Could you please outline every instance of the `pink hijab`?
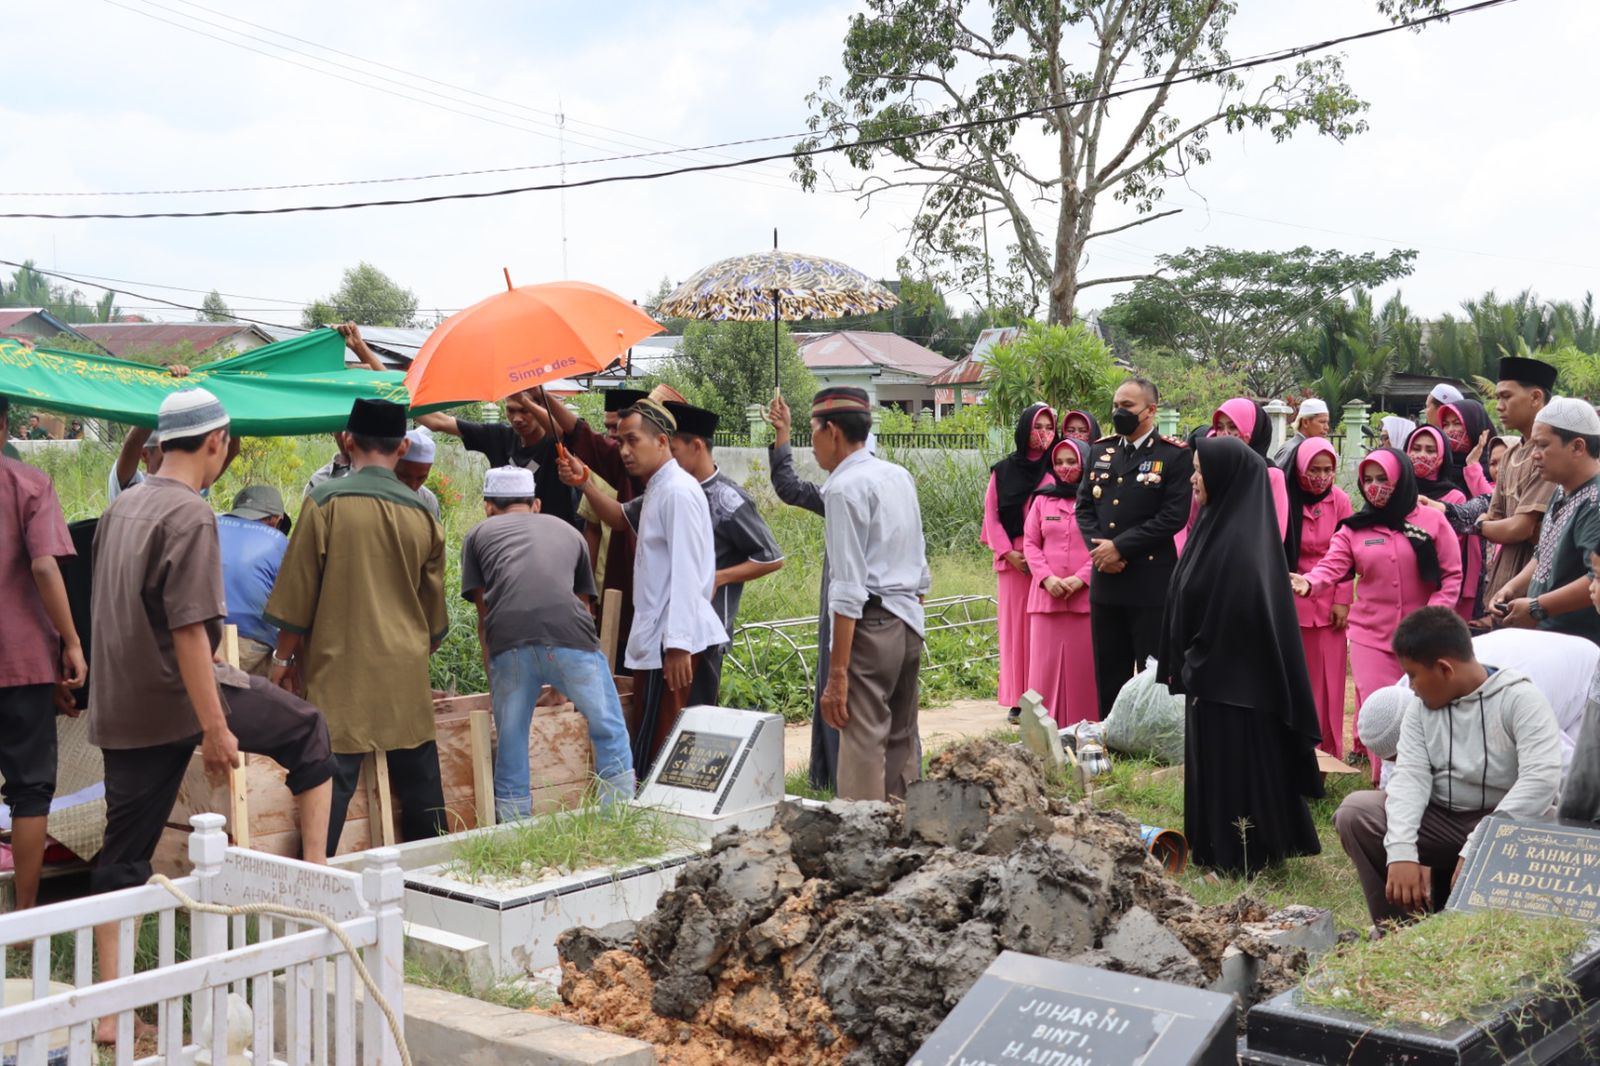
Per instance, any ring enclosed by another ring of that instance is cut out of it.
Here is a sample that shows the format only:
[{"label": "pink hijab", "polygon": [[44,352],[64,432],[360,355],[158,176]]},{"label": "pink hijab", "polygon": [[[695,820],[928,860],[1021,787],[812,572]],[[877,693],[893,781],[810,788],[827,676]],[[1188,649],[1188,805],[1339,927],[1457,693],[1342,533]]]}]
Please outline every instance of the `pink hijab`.
[{"label": "pink hijab", "polygon": [[1233,398],[1221,404],[1214,413],[1212,421],[1214,427],[1218,413],[1227,415],[1238,429],[1246,443],[1249,443],[1253,435],[1256,421],[1256,407],[1250,400],[1242,398]]},{"label": "pink hijab", "polygon": [[1383,470],[1391,484],[1397,484],[1400,478],[1400,467],[1398,457],[1388,450],[1381,449],[1373,452],[1363,458],[1360,465],[1364,466],[1370,463],[1376,464]]},{"label": "pink hijab", "polygon": [[1307,438],[1296,450],[1296,473],[1304,489],[1304,479],[1310,463],[1317,455],[1325,453],[1334,458],[1336,470],[1338,457],[1335,449],[1326,438]]}]

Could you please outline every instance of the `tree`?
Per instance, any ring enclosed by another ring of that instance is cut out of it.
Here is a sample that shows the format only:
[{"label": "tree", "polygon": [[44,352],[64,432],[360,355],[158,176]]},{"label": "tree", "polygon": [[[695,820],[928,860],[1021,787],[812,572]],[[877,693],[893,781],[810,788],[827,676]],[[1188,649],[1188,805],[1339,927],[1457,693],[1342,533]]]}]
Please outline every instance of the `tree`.
[{"label": "tree", "polygon": [[115,292],[107,290],[93,303],[88,302],[81,291],[52,283],[47,276],[36,269],[31,260],[25,260],[23,265],[12,273],[10,285],[0,279],[0,306],[16,308],[39,308],[47,311],[63,322],[73,325],[92,322],[110,322],[116,317]]},{"label": "tree", "polygon": [[1371,298],[1365,291],[1356,291],[1348,304],[1341,300],[1323,309],[1318,317],[1312,350],[1302,358],[1310,389],[1336,412],[1352,399],[1367,399],[1384,390],[1403,352],[1409,349],[1413,332],[1420,337],[1420,328],[1413,330],[1414,320],[1403,313],[1404,307],[1391,300],[1380,313],[1375,315]]},{"label": "tree", "polygon": [[1108,414],[1116,384],[1125,376],[1103,341],[1080,322],[1067,326],[1031,323],[1009,344],[997,346],[986,356],[984,381],[988,390],[986,404],[997,425],[1011,430],[1029,405],[1043,401],[1059,412],[1074,409]]},{"label": "tree", "polygon": [[[850,167],[867,175],[847,182],[867,204],[890,189],[914,189],[921,201],[910,231],[908,254],[925,274],[986,301],[997,260],[989,250],[989,213],[1010,232],[1000,272],[1001,299],[1033,312],[1043,299],[1050,323],[1071,321],[1080,290],[1144,275],[1079,277],[1092,241],[1177,213],[1160,209],[1166,183],[1210,161],[1212,133],[1261,129],[1278,143],[1305,129],[1342,141],[1365,130],[1364,104],[1344,82],[1341,57],[1306,58],[1254,90],[1225,66],[1234,0],[866,0],[867,12],[853,16],[844,41],[842,84],[825,77],[808,97],[812,135],[798,143],[797,176],[809,190],[822,178],[814,152],[838,148]],[[1179,115],[1171,94],[1179,82],[1197,81],[1214,90],[1215,106]],[[1442,0],[1378,0],[1379,11],[1396,21],[1442,9]],[[1106,196],[1135,208],[1135,221],[1096,227],[1096,212]],[[1110,99],[1131,80],[1148,84],[1125,102]],[[871,173],[880,156],[896,167],[890,177]],[[1038,225],[1031,212],[1040,205],[1055,216]],[[1041,133],[1046,151],[1029,153]]]},{"label": "tree", "polygon": [[1105,316],[1139,341],[1158,345],[1240,375],[1256,395],[1278,395],[1294,381],[1296,372],[1294,335],[1314,323],[1318,312],[1352,289],[1374,287],[1411,273],[1415,250],[1397,250],[1381,258],[1370,252],[1352,256],[1333,250],[1317,252],[1306,246],[1287,252],[1259,252],[1213,247],[1156,257],[1164,276],[1140,281],[1131,292],[1119,297]]},{"label": "tree", "polygon": [[234,321],[231,310],[217,290],[213,289],[203,300],[200,311],[196,314],[196,322],[226,323]]},{"label": "tree", "polygon": [[302,314],[302,324],[308,328],[353,321],[359,325],[391,327],[409,327],[415,325],[418,300],[414,292],[399,285],[376,267],[364,261],[345,271],[339,288],[328,297],[313,302]]},{"label": "tree", "polygon": [[[771,323],[726,321],[720,322],[693,321],[686,325],[681,346],[672,362],[658,377],[676,388],[693,404],[719,413],[723,426],[739,433],[746,427],[746,407],[752,403],[766,404],[771,398],[773,383],[773,340]],[[785,324],[780,326],[779,354],[781,390],[793,407],[806,408],[816,388],[815,379],[798,356],[798,349]]]}]

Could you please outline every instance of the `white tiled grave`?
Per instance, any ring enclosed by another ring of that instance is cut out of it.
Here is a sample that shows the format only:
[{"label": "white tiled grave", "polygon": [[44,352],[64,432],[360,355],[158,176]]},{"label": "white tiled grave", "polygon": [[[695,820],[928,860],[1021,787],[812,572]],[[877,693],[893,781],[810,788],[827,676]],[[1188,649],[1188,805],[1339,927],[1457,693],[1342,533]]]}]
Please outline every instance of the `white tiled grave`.
[{"label": "white tiled grave", "polygon": [[[398,847],[405,883],[404,910],[408,937],[458,960],[468,974],[489,969],[498,977],[516,977],[558,965],[555,940],[570,927],[600,927],[617,921],[642,919],[653,912],[661,894],[673,886],[685,862],[706,850],[714,836],[729,829],[760,829],[770,824],[784,793],[782,721],[780,715],[700,705],[683,711],[635,803],[654,808],[669,816],[688,844],[658,857],[626,866],[597,868],[512,886],[471,883],[447,874],[460,842],[472,834],[504,833],[509,827],[489,827]],[[359,861],[358,853],[333,860],[336,867]]]}]

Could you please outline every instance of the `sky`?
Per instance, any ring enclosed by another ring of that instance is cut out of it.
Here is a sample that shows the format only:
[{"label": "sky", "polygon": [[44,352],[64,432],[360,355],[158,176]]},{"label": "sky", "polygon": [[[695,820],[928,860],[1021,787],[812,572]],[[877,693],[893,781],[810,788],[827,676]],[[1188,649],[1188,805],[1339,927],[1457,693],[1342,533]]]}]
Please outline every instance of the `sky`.
[{"label": "sky", "polygon": [[[684,0],[680,4],[377,0],[248,4],[235,0],[53,0],[8,11],[10,89],[0,101],[0,211],[187,210],[342,202],[557,182],[609,175],[788,149],[810,115],[805,98],[822,76],[838,75],[844,32],[862,3]],[[1167,193],[1184,212],[1100,242],[1083,275],[1143,273],[1157,255],[1209,244],[1253,249],[1336,248],[1350,253],[1417,248],[1416,272],[1399,285],[1413,311],[1432,317],[1490,289],[1577,300],[1600,280],[1600,211],[1588,188],[1600,150],[1589,116],[1591,44],[1600,34],[1600,5],[1590,0],[1520,0],[1436,26],[1343,45],[1348,83],[1370,104],[1369,131],[1342,144],[1307,133],[1281,145],[1262,133],[1212,137],[1213,159]],[[775,227],[783,248],[835,257],[876,276],[893,276],[915,202],[904,192],[865,209],[848,193],[802,191],[779,161],[734,171],[454,203],[279,216],[182,220],[0,220],[0,258],[117,281],[119,306],[156,319],[193,317],[152,304],[146,295],[194,304],[216,287],[238,314],[292,324],[304,303],[334,291],[345,268],[365,259],[415,291],[424,314],[461,308],[498,290],[503,266],[519,284],[570,278],[599,284],[636,299],[717,259],[770,247]],[[1236,57],[1383,26],[1373,0],[1240,0],[1228,45]],[[373,179],[495,167],[543,167],[511,173],[339,188],[132,197],[16,195],[205,188]],[[777,135],[784,139],[692,156],[580,164],[579,160]],[[1119,288],[1091,288],[1079,307],[1104,306]],[[1210,102],[1197,90],[1175,100],[1180,116]],[[1112,122],[1144,104],[1138,95],[1113,104]],[[1098,217],[1110,225],[1134,217],[1112,204]],[[1258,85],[1281,67],[1247,75]]]}]

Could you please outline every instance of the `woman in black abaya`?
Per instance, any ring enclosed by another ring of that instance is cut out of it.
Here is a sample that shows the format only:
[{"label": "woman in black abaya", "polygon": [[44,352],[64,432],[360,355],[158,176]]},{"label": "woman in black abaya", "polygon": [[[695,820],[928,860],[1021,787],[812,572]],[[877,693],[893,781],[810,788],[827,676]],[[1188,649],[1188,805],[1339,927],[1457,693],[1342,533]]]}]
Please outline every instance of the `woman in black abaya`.
[{"label": "woman in black abaya", "polygon": [[1216,436],[1198,442],[1193,483],[1200,510],[1169,587],[1159,654],[1159,676],[1172,692],[1186,695],[1185,830],[1196,863],[1231,874],[1250,874],[1287,857],[1320,853],[1320,843],[1305,799],[1324,794],[1314,753],[1321,738],[1265,461],[1237,437]]}]

